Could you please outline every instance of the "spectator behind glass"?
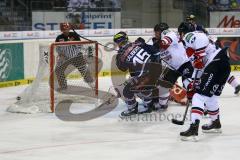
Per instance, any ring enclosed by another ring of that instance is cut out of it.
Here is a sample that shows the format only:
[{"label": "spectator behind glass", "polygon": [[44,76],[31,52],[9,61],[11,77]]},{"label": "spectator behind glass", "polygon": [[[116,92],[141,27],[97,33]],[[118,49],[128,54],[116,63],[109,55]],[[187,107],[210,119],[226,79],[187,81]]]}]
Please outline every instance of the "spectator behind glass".
[{"label": "spectator behind glass", "polygon": [[73,14],[72,21],[72,27],[75,29],[84,29],[85,25],[84,27],[84,23],[82,23],[82,18],[80,14],[75,14],[74,16]]},{"label": "spectator behind glass", "polygon": [[216,0],[216,2],[218,9],[225,10],[231,9],[230,8],[230,0]]},{"label": "spectator behind glass", "polygon": [[231,8],[234,9],[239,9],[240,7],[239,8],[240,4],[240,0],[231,0]]},{"label": "spectator behind glass", "polygon": [[103,0],[93,0],[97,8],[103,8],[104,7],[104,3]]},{"label": "spectator behind glass", "polygon": [[56,7],[66,7],[67,6],[66,1],[67,0],[54,0],[53,6]]},{"label": "spectator behind glass", "polygon": [[120,0],[103,0],[106,1],[107,6],[106,7],[116,8],[120,8]]},{"label": "spectator behind glass", "polygon": [[94,8],[96,7],[95,3],[91,0],[69,0],[68,5],[67,7],[69,12],[74,12],[78,10],[76,9],[83,8]]},{"label": "spectator behind glass", "polygon": [[191,24],[195,27],[193,28],[197,31],[201,31],[207,34],[208,34],[207,30],[202,26],[204,25],[201,25],[197,24],[195,20],[195,16],[194,15],[190,15],[186,17],[186,22],[192,23]]}]

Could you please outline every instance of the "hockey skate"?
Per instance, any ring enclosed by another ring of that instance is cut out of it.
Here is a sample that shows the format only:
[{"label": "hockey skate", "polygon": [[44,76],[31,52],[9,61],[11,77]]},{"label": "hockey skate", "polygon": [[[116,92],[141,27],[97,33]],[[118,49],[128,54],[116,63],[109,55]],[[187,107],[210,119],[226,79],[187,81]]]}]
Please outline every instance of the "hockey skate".
[{"label": "hockey skate", "polygon": [[143,111],[139,111],[138,114],[152,113],[150,112],[152,112],[154,107],[152,103],[148,104],[150,105],[144,106],[144,110]]},{"label": "hockey skate", "polygon": [[202,126],[202,132],[205,133],[222,133],[220,119],[219,121],[219,116],[214,122],[213,120],[210,124],[206,124]]},{"label": "hockey skate", "polygon": [[155,104],[153,110],[157,112],[163,112],[167,110],[168,106],[168,104],[163,105],[157,104]]},{"label": "hockey skate", "polygon": [[191,124],[189,129],[188,130],[184,132],[180,132],[181,140],[186,141],[190,141],[197,142],[198,140],[198,130],[200,121],[199,120],[195,120],[195,121],[196,122]]},{"label": "hockey skate", "polygon": [[236,88],[235,86],[235,90],[234,94],[237,94],[235,95],[239,94],[240,90],[240,86],[239,84]]},{"label": "hockey skate", "polygon": [[120,117],[122,118],[134,115],[138,114],[138,102],[135,107],[127,109],[126,111],[121,112]]}]

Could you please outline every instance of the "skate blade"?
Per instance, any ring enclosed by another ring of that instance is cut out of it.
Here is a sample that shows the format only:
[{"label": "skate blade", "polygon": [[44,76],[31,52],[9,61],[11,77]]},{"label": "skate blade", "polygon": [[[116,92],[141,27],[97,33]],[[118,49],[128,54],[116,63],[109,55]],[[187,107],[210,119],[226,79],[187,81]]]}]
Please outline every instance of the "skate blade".
[{"label": "skate blade", "polygon": [[154,111],[145,110],[147,111],[141,111],[136,114],[140,114],[139,115],[151,113]]},{"label": "skate blade", "polygon": [[166,112],[167,110],[167,108],[163,108],[157,107],[159,108],[155,108],[154,111],[155,112]]},{"label": "skate blade", "polygon": [[194,142],[198,142],[199,140],[198,136],[191,136],[187,137],[183,136],[180,136],[182,141],[189,141]]},{"label": "skate blade", "polygon": [[119,117],[119,118],[124,119],[131,118],[135,118],[140,114],[137,113],[135,114],[124,116],[120,114]]},{"label": "skate blade", "polygon": [[222,130],[220,129],[213,129],[209,130],[202,130],[203,133],[222,133]]}]

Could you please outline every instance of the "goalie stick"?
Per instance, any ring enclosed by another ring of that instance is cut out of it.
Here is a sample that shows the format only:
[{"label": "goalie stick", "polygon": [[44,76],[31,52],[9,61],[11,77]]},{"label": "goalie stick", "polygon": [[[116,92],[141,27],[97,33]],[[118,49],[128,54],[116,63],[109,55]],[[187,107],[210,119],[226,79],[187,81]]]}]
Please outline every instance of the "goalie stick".
[{"label": "goalie stick", "polygon": [[[186,119],[187,114],[189,106],[190,106],[190,104],[189,100],[187,100],[187,104],[184,115],[182,120],[172,119],[172,123],[178,125],[183,125]],[[195,88],[195,84],[199,70],[197,70],[194,78],[193,85],[193,90]]]}]

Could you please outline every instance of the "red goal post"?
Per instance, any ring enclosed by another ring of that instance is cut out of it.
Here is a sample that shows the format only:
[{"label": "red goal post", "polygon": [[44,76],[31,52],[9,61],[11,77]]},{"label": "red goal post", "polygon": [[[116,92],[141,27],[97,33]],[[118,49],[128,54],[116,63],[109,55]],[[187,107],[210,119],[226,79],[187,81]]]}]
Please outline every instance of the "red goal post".
[{"label": "red goal post", "polygon": [[55,95],[54,82],[55,84],[54,78],[54,74],[51,73],[54,73],[55,65],[56,54],[55,53],[56,46],[76,45],[83,46],[92,46],[93,48],[93,54],[95,70],[94,76],[95,80],[95,94],[97,97],[98,93],[98,46],[99,48],[98,43],[97,41],[69,41],[65,42],[59,42],[51,43],[50,48],[49,61],[50,75],[49,79],[50,87],[50,107],[52,112],[54,112],[55,108],[54,109],[55,104],[54,103]]}]

